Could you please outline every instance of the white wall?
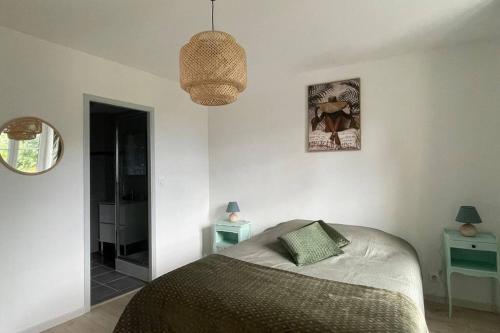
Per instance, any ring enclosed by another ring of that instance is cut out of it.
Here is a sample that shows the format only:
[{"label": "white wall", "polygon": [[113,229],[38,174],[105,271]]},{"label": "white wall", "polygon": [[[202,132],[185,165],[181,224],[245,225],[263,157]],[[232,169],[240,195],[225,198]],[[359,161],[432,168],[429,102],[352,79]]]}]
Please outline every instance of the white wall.
[{"label": "white wall", "polygon": [[[65,145],[65,154],[60,164],[49,173],[30,177],[16,174],[0,167],[0,332],[12,332],[43,327],[43,323],[84,310],[84,250],[83,137],[83,93],[154,107],[156,194],[155,208],[156,222],[156,276],[200,257],[202,228],[207,226],[208,203],[207,109],[195,106],[177,84],[143,72],[0,27],[0,123],[25,115],[37,116],[51,122],[61,132]],[[160,177],[165,177],[165,186],[157,184]]]},{"label": "white wall", "polygon": [[[440,270],[442,228],[459,226],[453,222],[460,205],[476,205],[484,222],[479,229],[500,232],[500,112],[500,43],[480,43],[305,73],[282,69],[273,69],[250,64],[248,89],[235,104],[210,111],[209,118],[210,193],[210,220],[224,216],[224,208],[228,201],[236,199],[240,204],[242,218],[252,220],[255,233],[279,222],[295,218],[322,219],[332,222],[368,226],[384,230],[405,238],[417,249],[423,265],[426,294],[443,295],[441,284],[429,282],[429,273]],[[306,153],[306,85],[357,77],[361,77],[362,151]],[[490,284],[471,280],[468,288],[455,287],[457,297],[484,303],[490,302]]]}]

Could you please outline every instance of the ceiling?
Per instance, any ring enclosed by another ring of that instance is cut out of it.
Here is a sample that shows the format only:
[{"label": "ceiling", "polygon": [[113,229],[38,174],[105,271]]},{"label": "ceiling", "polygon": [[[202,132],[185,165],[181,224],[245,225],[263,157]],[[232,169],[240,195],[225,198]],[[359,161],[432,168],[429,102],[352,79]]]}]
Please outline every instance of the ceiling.
[{"label": "ceiling", "polygon": [[[287,67],[300,71],[316,69],[475,40],[500,38],[500,1],[495,0],[254,0],[216,0],[216,28],[231,33],[246,50],[250,71],[254,66]],[[0,25],[161,76],[176,80],[178,76],[178,53],[181,46],[195,33],[210,28],[210,0],[0,0]]]}]

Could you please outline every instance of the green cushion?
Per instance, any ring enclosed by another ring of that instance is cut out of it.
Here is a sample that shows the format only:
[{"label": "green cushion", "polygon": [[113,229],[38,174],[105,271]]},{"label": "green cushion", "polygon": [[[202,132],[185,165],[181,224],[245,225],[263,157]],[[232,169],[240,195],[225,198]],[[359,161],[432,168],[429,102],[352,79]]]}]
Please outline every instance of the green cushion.
[{"label": "green cushion", "polygon": [[323,229],[319,223],[315,222],[304,227],[281,236],[279,239],[284,246],[290,253],[295,263],[300,266],[317,262],[336,255],[344,253]]},{"label": "green cushion", "polygon": [[328,224],[321,220],[316,221],[317,222],[321,225],[324,230],[337,245],[337,246],[341,248],[345,246],[350,244],[350,241]]}]

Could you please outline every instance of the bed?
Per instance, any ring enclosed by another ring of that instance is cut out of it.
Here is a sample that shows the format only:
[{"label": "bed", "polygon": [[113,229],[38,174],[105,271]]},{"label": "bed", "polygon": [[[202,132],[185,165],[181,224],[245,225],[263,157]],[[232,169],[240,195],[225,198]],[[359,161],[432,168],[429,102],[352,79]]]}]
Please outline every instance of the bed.
[{"label": "bed", "polygon": [[424,313],[421,273],[418,258],[414,249],[404,240],[379,230],[365,227],[330,224],[352,242],[343,248],[344,254],[307,266],[296,266],[277,239],[281,235],[312,222],[305,220],[291,220],[277,225],[242,243],[187,265],[158,278],[140,291],[127,306],[115,329],[115,333],[144,332],[410,332],[427,332]]}]

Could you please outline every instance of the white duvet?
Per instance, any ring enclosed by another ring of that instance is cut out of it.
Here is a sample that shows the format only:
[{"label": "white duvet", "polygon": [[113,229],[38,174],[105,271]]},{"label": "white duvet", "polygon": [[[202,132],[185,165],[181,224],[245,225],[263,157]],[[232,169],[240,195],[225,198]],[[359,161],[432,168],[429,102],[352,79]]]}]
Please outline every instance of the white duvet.
[{"label": "white duvet", "polygon": [[298,267],[291,261],[286,251],[277,239],[281,235],[312,222],[305,220],[293,220],[278,225],[237,245],[219,252],[219,254],[256,264],[294,272],[319,278],[384,289],[399,292],[407,296],[414,301],[424,316],[423,292],[420,266],[416,252],[410,244],[400,238],[376,229],[348,225],[330,224],[352,242],[343,248],[344,254],[324,260],[315,264]]}]

